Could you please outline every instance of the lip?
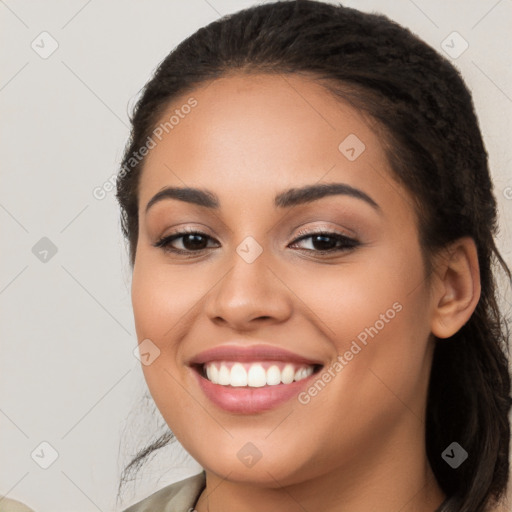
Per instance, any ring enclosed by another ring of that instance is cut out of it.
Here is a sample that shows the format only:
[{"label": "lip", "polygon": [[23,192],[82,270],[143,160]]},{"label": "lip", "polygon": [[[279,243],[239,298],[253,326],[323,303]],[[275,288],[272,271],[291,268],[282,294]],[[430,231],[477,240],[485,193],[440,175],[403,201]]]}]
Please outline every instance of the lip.
[{"label": "lip", "polygon": [[232,345],[226,344],[203,351],[189,359],[189,365],[201,365],[213,361],[238,361],[242,362],[261,361],[279,361],[310,365],[323,365],[322,361],[308,358],[282,348],[270,345],[261,344],[249,346]]},{"label": "lip", "polygon": [[260,344],[251,346],[227,345],[218,346],[200,353],[190,359],[189,364],[201,390],[214,405],[228,412],[242,414],[257,414],[276,408],[295,397],[317,377],[317,372],[304,379],[287,384],[281,384],[256,388],[246,387],[237,387],[225,386],[213,383],[206,378],[198,371],[198,367],[212,361],[238,361],[242,362],[261,361],[283,361],[298,364],[313,365],[318,367],[324,365],[321,361],[309,358],[274,346]]}]

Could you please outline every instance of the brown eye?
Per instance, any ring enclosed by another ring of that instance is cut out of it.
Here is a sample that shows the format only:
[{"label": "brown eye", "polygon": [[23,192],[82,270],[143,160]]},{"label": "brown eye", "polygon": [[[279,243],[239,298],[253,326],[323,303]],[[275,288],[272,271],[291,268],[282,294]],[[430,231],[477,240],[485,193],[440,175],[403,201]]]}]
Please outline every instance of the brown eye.
[{"label": "brown eye", "polygon": [[339,233],[321,232],[316,233],[310,233],[299,238],[292,245],[296,245],[300,242],[310,239],[309,247],[302,247],[302,249],[309,251],[321,253],[330,253],[347,250],[355,247],[360,244],[358,241],[340,234]]},{"label": "brown eye", "polygon": [[192,231],[188,232],[180,232],[165,237],[156,242],[154,246],[164,249],[165,251],[179,253],[188,253],[199,252],[212,247],[208,247],[208,242],[213,239],[204,233],[196,231]]}]

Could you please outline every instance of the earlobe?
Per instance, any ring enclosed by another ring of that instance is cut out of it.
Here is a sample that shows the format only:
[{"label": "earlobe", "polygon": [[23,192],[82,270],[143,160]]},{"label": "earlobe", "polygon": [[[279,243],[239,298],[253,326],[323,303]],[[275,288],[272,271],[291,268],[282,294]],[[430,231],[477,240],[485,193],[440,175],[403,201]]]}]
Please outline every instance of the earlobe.
[{"label": "earlobe", "polygon": [[470,237],[463,237],[452,243],[448,248],[444,249],[438,260],[434,279],[437,281],[432,298],[433,313],[431,325],[432,333],[439,338],[448,338],[454,334],[468,321],[475,309],[481,294],[480,275],[477,250],[474,240]]}]

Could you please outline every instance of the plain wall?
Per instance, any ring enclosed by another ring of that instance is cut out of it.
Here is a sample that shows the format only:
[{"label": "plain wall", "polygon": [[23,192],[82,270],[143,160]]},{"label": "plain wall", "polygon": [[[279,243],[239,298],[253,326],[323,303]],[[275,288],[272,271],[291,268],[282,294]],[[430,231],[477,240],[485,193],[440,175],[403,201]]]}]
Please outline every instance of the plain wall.
[{"label": "plain wall", "polygon": [[[124,243],[121,237],[114,191],[97,200],[92,191],[106,184],[115,175],[129,131],[127,111],[156,66],[176,44],[202,26],[224,15],[255,3],[248,0],[150,0],[64,1],[6,0],[0,3],[0,106],[1,148],[0,229],[1,237],[0,310],[2,352],[0,366],[0,493],[27,503],[38,512],[114,510],[120,466],[136,447],[137,427],[150,432],[154,421],[140,415],[136,404],[132,427],[124,421],[145,389],[139,364],[132,352],[136,345],[130,298],[130,273]],[[501,231],[499,246],[508,263],[512,265],[511,242],[512,197],[511,154],[512,68],[510,28],[512,4],[509,0],[486,2],[479,0],[352,0],[343,3],[362,10],[383,12],[410,29],[440,51],[442,42],[456,30],[470,46],[454,61],[472,91],[489,157],[500,209]],[[171,448],[144,472],[144,480],[130,491],[128,500],[133,502],[160,487],[198,471],[198,464]],[[50,462],[54,449],[59,456],[47,470],[37,465]],[[52,38],[59,44],[57,50],[46,58],[41,57],[51,50]],[[510,309],[510,294],[504,299]]]}]

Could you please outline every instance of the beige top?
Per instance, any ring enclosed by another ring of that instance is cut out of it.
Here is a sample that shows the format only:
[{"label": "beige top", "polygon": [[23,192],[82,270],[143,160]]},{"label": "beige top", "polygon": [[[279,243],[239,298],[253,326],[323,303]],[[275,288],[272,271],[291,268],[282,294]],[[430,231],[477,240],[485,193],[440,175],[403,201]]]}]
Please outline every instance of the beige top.
[{"label": "beige top", "polygon": [[[206,484],[205,473],[204,471],[198,474],[170,485],[156,492],[148,497],[124,510],[123,512],[193,512],[198,499]],[[34,512],[32,509],[20,502],[0,495],[0,512]],[[495,512],[505,512],[510,509],[505,503],[502,506],[495,509]],[[449,500],[447,499],[443,505]]]},{"label": "beige top", "polygon": [[[156,492],[148,497],[126,509],[124,512],[192,512],[199,497],[202,491],[205,487],[205,472],[199,474],[172,484]],[[0,512],[34,512],[33,510],[22,503],[4,496],[0,496]]]},{"label": "beige top", "polygon": [[[204,471],[198,474],[170,485],[156,492],[148,497],[124,510],[123,512],[194,512],[195,506],[201,493],[204,489],[206,484],[205,475]],[[0,512],[35,512],[30,508],[18,501],[10,499],[4,496],[0,496]],[[510,509],[505,503],[500,507],[496,508],[494,512],[505,512]],[[449,500],[447,499],[441,506]]]},{"label": "beige top", "polygon": [[0,512],[34,512],[33,510],[24,504],[16,500],[11,499],[4,496],[0,496]]},{"label": "beige top", "polygon": [[170,485],[156,492],[148,497],[124,510],[124,512],[192,512],[201,493],[205,487],[206,483],[204,471],[198,474]]}]

